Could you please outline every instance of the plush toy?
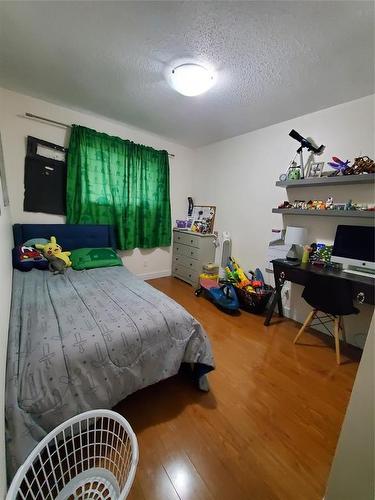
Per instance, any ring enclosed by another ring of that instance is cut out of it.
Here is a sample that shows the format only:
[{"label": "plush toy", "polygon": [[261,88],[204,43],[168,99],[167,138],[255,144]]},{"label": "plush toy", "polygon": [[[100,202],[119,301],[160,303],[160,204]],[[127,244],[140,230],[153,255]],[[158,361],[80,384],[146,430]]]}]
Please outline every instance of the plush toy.
[{"label": "plush toy", "polygon": [[67,251],[63,252],[61,246],[57,244],[55,236],[51,236],[50,241],[46,245],[36,244],[35,247],[42,250],[44,255],[49,261],[55,259],[50,259],[51,257],[55,257],[65,262],[65,267],[71,267],[72,263],[69,257],[72,253]]},{"label": "plush toy", "polygon": [[46,257],[48,261],[48,268],[54,275],[59,274],[64,274],[66,267],[66,262],[60,258],[55,256],[56,255],[50,255]]},{"label": "plush toy", "polygon": [[18,246],[13,249],[12,252],[13,267],[21,271],[29,271],[34,268],[38,269],[43,270],[48,268],[48,262],[41,252],[30,246],[26,245],[21,245],[23,246]]}]

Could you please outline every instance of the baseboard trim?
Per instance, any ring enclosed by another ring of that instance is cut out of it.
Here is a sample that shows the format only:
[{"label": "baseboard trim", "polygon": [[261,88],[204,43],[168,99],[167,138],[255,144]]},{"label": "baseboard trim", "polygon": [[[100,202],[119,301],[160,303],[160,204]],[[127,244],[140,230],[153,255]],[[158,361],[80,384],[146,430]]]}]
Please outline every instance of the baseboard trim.
[{"label": "baseboard trim", "polygon": [[148,280],[165,277],[171,276],[171,270],[163,270],[165,271],[160,271],[149,273],[147,273],[137,274],[138,277],[144,280]]}]

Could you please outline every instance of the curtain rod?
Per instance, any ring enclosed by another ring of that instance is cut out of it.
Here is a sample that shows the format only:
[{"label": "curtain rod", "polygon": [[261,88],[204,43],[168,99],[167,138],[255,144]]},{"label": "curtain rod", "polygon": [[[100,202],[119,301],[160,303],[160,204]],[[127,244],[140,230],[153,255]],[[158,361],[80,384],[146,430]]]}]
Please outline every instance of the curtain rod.
[{"label": "curtain rod", "polygon": [[[24,116],[27,118],[34,119],[35,119],[49,123],[66,128],[71,128],[71,125],[61,122],[50,119],[43,117],[30,113],[26,112]],[[175,154],[169,153],[168,151],[168,156],[171,157],[175,157]]]}]

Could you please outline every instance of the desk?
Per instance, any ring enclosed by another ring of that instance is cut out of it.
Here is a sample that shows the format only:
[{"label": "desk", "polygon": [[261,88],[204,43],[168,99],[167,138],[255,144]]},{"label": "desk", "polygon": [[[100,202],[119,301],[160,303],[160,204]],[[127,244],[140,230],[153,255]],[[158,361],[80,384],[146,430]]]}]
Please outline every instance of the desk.
[{"label": "desk", "polygon": [[353,295],[353,299],[361,303],[375,304],[375,279],[370,277],[363,276],[326,268],[308,263],[309,264],[300,264],[297,266],[290,265],[281,260],[272,260],[273,264],[275,284],[275,291],[272,297],[270,308],[268,310],[264,325],[269,326],[275,308],[277,303],[279,315],[283,317],[283,310],[281,296],[281,291],[285,281],[289,281],[296,284],[305,285],[312,274],[331,276],[340,280],[347,280],[352,283]]}]

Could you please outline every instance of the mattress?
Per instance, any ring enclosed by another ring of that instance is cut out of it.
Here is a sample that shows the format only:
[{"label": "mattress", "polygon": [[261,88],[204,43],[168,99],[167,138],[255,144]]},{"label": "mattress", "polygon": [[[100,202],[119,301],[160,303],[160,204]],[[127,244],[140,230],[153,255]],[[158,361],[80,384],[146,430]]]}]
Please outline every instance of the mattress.
[{"label": "mattress", "polygon": [[64,276],[34,269],[27,273],[14,270],[12,302],[9,334],[6,387],[6,432],[8,471],[10,478],[37,443],[52,429],[65,420],[81,412],[97,408],[111,408],[130,394],[142,388],[176,374],[183,362],[195,364],[199,375],[203,376],[215,367],[210,342],[201,325],[181,306],[122,267],[114,267],[81,271],[67,270]]}]

